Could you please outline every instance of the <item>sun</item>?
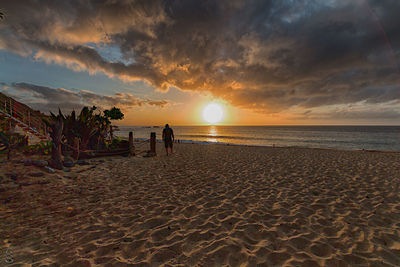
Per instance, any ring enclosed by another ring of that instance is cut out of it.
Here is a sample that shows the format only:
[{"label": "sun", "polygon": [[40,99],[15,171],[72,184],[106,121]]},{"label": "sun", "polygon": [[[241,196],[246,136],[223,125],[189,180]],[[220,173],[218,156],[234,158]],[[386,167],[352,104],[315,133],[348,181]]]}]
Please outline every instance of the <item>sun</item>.
[{"label": "sun", "polygon": [[202,114],[205,121],[211,124],[215,124],[220,122],[223,118],[224,113],[223,110],[223,109],[220,104],[216,103],[211,103],[204,107]]}]

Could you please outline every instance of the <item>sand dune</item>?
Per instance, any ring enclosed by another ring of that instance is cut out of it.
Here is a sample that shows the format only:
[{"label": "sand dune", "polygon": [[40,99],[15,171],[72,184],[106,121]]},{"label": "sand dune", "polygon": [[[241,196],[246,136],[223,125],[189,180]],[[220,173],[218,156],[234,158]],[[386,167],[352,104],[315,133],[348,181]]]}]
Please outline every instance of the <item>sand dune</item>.
[{"label": "sand dune", "polygon": [[[176,153],[166,158],[161,149],[155,158],[112,158],[101,162],[93,161],[92,165],[74,167],[70,173],[59,172],[41,177],[29,177],[28,173],[34,170],[16,163],[1,164],[2,185],[0,213],[1,258],[3,267],[6,248],[11,252],[15,265],[30,266],[285,266],[400,266],[400,203],[399,199],[400,153],[390,153],[283,148],[179,144]],[[21,176],[16,183],[3,174],[15,169]],[[17,186],[30,181],[45,181],[49,183]]]}]

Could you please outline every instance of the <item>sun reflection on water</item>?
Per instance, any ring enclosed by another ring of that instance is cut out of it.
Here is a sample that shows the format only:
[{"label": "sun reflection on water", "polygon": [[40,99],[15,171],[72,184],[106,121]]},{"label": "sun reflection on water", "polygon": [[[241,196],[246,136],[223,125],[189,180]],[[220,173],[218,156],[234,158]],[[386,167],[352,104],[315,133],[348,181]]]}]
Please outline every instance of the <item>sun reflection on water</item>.
[{"label": "sun reflection on water", "polygon": [[[215,126],[211,125],[209,128],[208,133],[207,135],[211,137],[216,137],[218,135],[217,130]],[[217,139],[215,138],[209,138],[208,137],[207,142],[217,142]]]}]

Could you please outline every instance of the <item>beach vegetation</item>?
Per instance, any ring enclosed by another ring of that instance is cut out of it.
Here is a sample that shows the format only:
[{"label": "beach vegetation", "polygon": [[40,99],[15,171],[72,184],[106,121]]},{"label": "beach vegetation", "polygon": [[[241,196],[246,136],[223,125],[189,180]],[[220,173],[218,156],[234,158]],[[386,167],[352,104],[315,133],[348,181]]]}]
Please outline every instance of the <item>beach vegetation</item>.
[{"label": "beach vegetation", "polygon": [[62,161],[61,152],[62,152],[61,147],[63,137],[64,121],[65,119],[60,109],[58,115],[51,113],[50,119],[43,119],[43,120],[46,124],[49,130],[51,139],[52,139],[51,155],[51,159],[48,161],[50,166],[56,169],[63,169],[63,165]]},{"label": "beach vegetation", "polygon": [[[114,138],[112,134],[113,128],[111,120],[118,120],[123,119],[124,115],[119,108],[114,107],[109,110],[100,111],[95,105],[91,107],[83,107],[78,115],[74,110],[70,114],[64,115],[60,111],[59,115],[63,121],[62,139],[63,151],[74,150],[75,139],[79,139],[79,149],[83,151],[88,149],[95,150],[99,150],[104,148],[111,149],[118,147],[121,142],[120,138]],[[52,114],[52,121],[56,120],[55,114]]]},{"label": "beach vegetation", "polygon": [[7,153],[7,159],[10,159],[11,151],[15,149],[19,148],[23,146],[25,142],[25,138],[24,136],[17,133],[12,133],[11,130],[10,125],[10,121],[6,119],[2,116],[0,119],[0,153],[3,154]]},{"label": "beach vegetation", "polygon": [[37,154],[39,153],[45,155],[50,155],[52,148],[52,142],[50,141],[48,142],[40,143],[31,145],[27,145],[22,148],[23,153],[29,155],[33,154]]},{"label": "beach vegetation", "polygon": [[110,120],[118,120],[123,119],[124,115],[119,108],[114,107],[109,110],[100,111],[96,113],[97,109],[96,105],[91,107],[83,107],[78,116],[74,110],[70,114],[65,116],[65,125],[63,133],[69,147],[72,147],[74,143],[74,138],[79,138],[80,142],[80,147],[82,150],[91,149],[99,149],[106,146],[108,137],[110,137],[108,143],[113,142],[113,127]]},{"label": "beach vegetation", "polygon": [[104,116],[107,120],[109,127],[110,137],[112,141],[113,139],[113,133],[116,126],[111,125],[111,120],[122,120],[124,117],[124,115],[119,108],[114,107],[109,110],[105,110],[104,112]]}]

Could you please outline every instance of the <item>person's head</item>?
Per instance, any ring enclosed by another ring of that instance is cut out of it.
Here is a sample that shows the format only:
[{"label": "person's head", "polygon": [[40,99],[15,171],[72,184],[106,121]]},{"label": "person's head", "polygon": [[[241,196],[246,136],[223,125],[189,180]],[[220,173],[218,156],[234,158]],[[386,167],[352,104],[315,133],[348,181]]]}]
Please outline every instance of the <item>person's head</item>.
[{"label": "person's head", "polygon": [[165,127],[168,128],[169,128],[169,124],[166,124]]}]

